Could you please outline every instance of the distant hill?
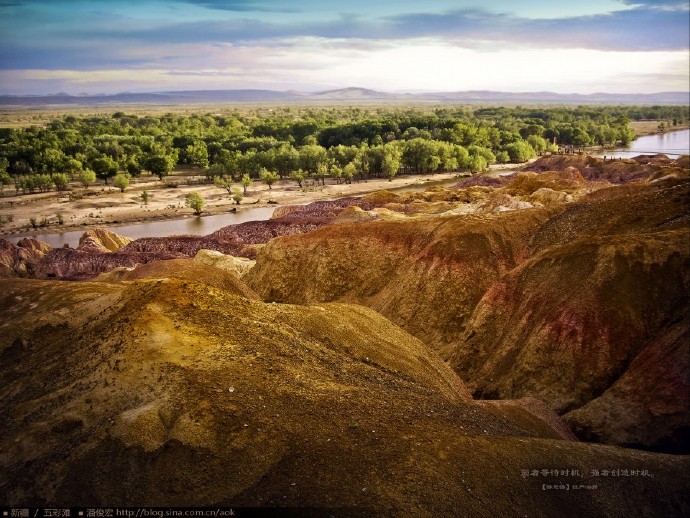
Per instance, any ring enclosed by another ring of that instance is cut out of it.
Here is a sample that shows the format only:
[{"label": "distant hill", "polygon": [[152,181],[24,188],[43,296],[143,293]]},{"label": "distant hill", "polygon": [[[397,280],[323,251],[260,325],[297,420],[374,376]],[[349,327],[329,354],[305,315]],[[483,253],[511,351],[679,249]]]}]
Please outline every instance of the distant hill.
[{"label": "distant hill", "polygon": [[278,91],[253,89],[233,90],[209,90],[138,93],[125,92],[116,94],[81,95],[71,95],[64,93],[41,96],[22,96],[0,95],[0,105],[31,106],[54,105],[108,105],[131,104],[154,104],[158,105],[287,102],[426,102],[475,104],[482,103],[494,103],[619,104],[687,104],[690,100],[690,92],[663,92],[651,94],[613,94],[609,93],[579,94],[561,94],[550,92],[530,92],[524,93],[485,91],[436,92],[411,94],[383,92],[364,88],[350,87],[340,89],[317,92]]}]

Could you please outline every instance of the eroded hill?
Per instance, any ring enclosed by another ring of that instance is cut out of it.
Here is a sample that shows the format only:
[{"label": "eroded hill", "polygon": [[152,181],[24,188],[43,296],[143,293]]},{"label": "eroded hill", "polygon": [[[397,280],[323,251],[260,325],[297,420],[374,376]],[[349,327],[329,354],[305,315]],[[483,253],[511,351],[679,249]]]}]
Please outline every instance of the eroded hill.
[{"label": "eroded hill", "polygon": [[[240,291],[167,277],[166,266],[155,272],[149,266],[147,279],[117,283],[1,280],[0,315],[4,324],[0,342],[2,418],[0,488],[4,504],[157,505],[252,505],[339,508],[348,515],[414,515],[418,516],[506,514],[569,515],[574,508],[586,515],[626,516],[643,510],[650,515],[682,515],[690,510],[685,488],[690,481],[685,458],[569,441],[557,418],[535,402],[473,403],[458,376],[420,342],[370,309],[344,304],[298,306],[266,303],[245,298]],[[626,470],[628,478],[596,477],[591,470],[604,468]],[[568,484],[572,490],[543,490],[543,484]],[[535,475],[532,470],[555,470],[559,472]]]},{"label": "eroded hill", "polygon": [[[664,168],[646,165],[647,180],[614,187],[602,182],[586,182],[577,171],[520,174],[496,187],[471,186],[427,195],[433,199],[459,199],[490,189],[484,200],[524,200],[545,189],[571,195],[546,206],[527,209],[502,201],[502,209],[457,215],[458,209],[410,218],[327,227],[308,234],[273,240],[259,253],[257,265],[245,279],[266,300],[303,303],[342,300],[366,305],[380,312],[437,350],[480,397],[499,398],[538,397],[565,415],[581,438],[666,451],[687,451],[690,418],[688,374],[688,293],[690,289],[689,194],[687,171],[679,169],[677,161]],[[665,388],[649,393],[655,375]],[[609,419],[617,405],[622,419]]]}]

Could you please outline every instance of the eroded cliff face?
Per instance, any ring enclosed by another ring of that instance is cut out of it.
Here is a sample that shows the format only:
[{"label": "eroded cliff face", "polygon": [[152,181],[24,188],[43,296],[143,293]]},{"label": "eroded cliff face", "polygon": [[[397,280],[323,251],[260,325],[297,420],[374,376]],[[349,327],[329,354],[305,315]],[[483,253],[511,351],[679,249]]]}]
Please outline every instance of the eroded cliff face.
[{"label": "eroded cliff face", "polygon": [[132,239],[122,236],[103,228],[88,229],[82,236],[79,241],[78,249],[82,251],[103,252],[115,252],[124,246],[132,242]]},{"label": "eroded cliff face", "polygon": [[[458,341],[451,363],[480,397],[514,398],[529,395],[543,399],[566,418],[581,438],[668,451],[687,451],[690,428],[690,390],[688,386],[688,308],[690,304],[690,215],[688,182],[667,182],[633,185],[596,191],[548,220],[532,238],[533,256],[493,285],[476,308],[465,333]],[[653,389],[655,378],[660,388]]]},{"label": "eroded cliff face", "polygon": [[[120,283],[0,280],[0,319],[13,324],[0,337],[0,411],[4,425],[0,431],[0,501],[4,504],[210,506],[265,506],[348,508],[361,514],[434,516],[527,513],[536,508],[548,515],[566,515],[574,508],[590,516],[605,509],[608,516],[625,516],[643,509],[654,515],[681,515],[690,510],[688,459],[570,441],[563,424],[548,408],[532,400],[475,404],[458,376],[421,342],[366,307],[344,304],[289,305],[266,303],[245,297],[240,280],[220,289],[210,271],[197,280],[169,278],[169,263],[142,266],[136,279]],[[547,469],[575,470],[598,489],[568,494],[541,490],[544,482],[555,483],[560,477],[524,476],[524,471]],[[590,477],[591,469],[605,465],[607,469],[645,469],[655,477],[629,477],[624,484]]]},{"label": "eroded cliff face", "polygon": [[20,239],[16,245],[4,239],[0,238],[0,278],[5,277],[31,277],[35,276],[38,267],[45,255],[49,252],[51,248],[47,243],[31,238]]},{"label": "eroded cliff face", "polygon": [[[687,447],[690,416],[688,383],[688,293],[690,289],[690,242],[687,231],[668,231],[645,235],[618,235],[580,241],[547,250],[531,258],[494,284],[478,304],[464,334],[457,342],[451,365],[469,382],[478,398],[515,398],[529,395],[546,401],[569,421],[582,437],[611,443],[677,450]],[[623,424],[612,416],[606,407],[633,410]],[[646,376],[657,377],[663,388],[655,395]],[[655,406],[664,407],[662,412],[652,410]],[[603,394],[605,403],[596,403]],[[599,409],[598,419],[592,416]]]}]

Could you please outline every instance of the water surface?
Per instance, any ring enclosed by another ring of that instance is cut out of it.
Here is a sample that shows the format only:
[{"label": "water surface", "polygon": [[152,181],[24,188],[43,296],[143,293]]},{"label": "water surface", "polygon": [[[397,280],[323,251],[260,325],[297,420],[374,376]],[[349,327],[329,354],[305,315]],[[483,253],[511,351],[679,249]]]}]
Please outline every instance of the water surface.
[{"label": "water surface", "polygon": [[[138,223],[120,226],[103,226],[120,235],[135,239],[146,237],[164,237],[172,235],[206,235],[226,226],[251,221],[269,220],[275,209],[274,207],[266,207],[262,208],[250,208],[225,214],[204,216],[173,220],[157,221]],[[54,248],[62,247],[66,244],[73,248],[78,246],[79,239],[83,234],[85,230],[77,230],[60,233],[49,232],[36,234],[31,236],[47,243]],[[23,237],[14,236],[5,238],[15,243]]]},{"label": "water surface", "polygon": [[660,153],[665,154],[671,158],[676,158],[681,155],[690,153],[690,129],[681,130],[658,134],[639,137],[635,140],[627,147],[610,150],[601,151],[597,155],[618,158],[632,158],[639,155],[652,155]]}]

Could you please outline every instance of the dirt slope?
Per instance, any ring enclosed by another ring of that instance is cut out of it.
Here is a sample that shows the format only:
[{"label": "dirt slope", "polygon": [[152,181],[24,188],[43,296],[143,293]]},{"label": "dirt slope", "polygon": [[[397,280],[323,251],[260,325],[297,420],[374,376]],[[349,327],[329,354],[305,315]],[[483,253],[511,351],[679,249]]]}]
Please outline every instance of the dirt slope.
[{"label": "dirt slope", "polygon": [[271,241],[259,254],[256,266],[243,278],[264,300],[295,303],[343,301],[366,305],[390,319],[443,354],[449,344],[456,341],[475,306],[492,283],[526,258],[529,237],[549,217],[546,211],[533,210],[506,214],[445,217],[392,221],[381,221],[326,227],[305,235],[285,237]]},{"label": "dirt slope", "polygon": [[[254,505],[350,508],[335,515],[437,516],[514,514],[540,516],[601,515],[679,516],[690,512],[690,500],[684,490],[690,481],[687,458],[543,438],[555,435],[547,423],[554,417],[529,418],[541,412],[526,403],[513,411],[474,404],[459,378],[420,342],[367,308],[342,304],[295,306],[253,301],[207,285],[187,281],[154,279],[116,284],[19,280],[0,280],[0,315],[4,332],[0,337],[0,417],[0,492],[2,504],[161,505]],[[640,470],[625,477],[594,477],[591,469]],[[567,484],[570,490],[543,490],[543,484]],[[531,476],[529,470],[559,470],[558,474]],[[559,471],[577,469],[582,478]],[[590,489],[573,489],[573,485],[586,484]]]},{"label": "dirt slope", "polygon": [[[545,400],[561,414],[591,403],[607,390],[608,405],[594,404],[589,411],[600,408],[597,417],[588,417],[599,425],[587,424],[583,412],[572,412],[568,418],[582,436],[615,443],[658,448],[663,446],[679,450],[690,437],[690,388],[688,384],[688,294],[690,290],[690,242],[687,231],[669,231],[645,235],[620,235],[580,241],[550,249],[531,258],[493,285],[477,306],[466,333],[459,341],[451,365],[474,387],[476,396],[492,398],[514,398],[528,395]],[[613,418],[607,407],[628,415],[624,425]],[[656,377],[660,389],[650,392],[653,384],[644,380],[649,376]],[[670,341],[664,337],[669,333],[676,337]],[[615,383],[619,390],[609,391]],[[620,390],[624,382],[628,390]]]}]

